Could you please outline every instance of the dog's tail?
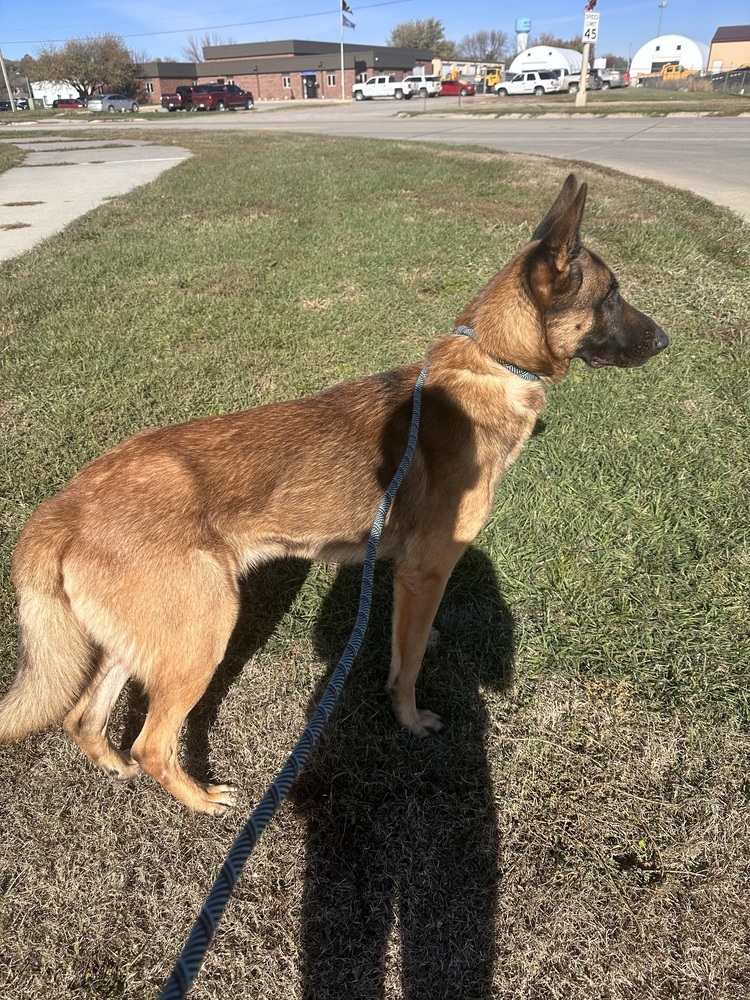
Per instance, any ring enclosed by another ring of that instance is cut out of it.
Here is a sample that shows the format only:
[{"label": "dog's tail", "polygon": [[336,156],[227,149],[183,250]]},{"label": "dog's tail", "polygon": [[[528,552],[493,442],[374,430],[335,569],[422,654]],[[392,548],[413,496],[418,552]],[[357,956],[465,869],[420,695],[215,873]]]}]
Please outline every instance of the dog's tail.
[{"label": "dog's tail", "polygon": [[61,519],[45,511],[46,503],[30,521],[23,533],[14,557],[13,574],[19,597],[19,659],[17,672],[9,690],[0,703],[0,744],[18,739],[60,720],[83,692],[93,661],[93,645],[73,612],[63,586],[62,556],[71,534],[61,525]]}]

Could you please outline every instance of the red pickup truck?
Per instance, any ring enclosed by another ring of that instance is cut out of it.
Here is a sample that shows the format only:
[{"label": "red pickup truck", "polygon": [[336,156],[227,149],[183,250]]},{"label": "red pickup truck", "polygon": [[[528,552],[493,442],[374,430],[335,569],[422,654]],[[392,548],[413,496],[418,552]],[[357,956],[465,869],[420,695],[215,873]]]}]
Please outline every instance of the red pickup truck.
[{"label": "red pickup truck", "polygon": [[196,88],[192,86],[180,86],[176,88],[175,93],[162,95],[161,104],[171,112],[179,110],[192,110],[192,93]]},{"label": "red pickup truck", "polygon": [[162,106],[167,108],[171,112],[182,109],[187,111],[210,110],[223,110],[242,108],[249,110],[254,109],[254,101],[252,93],[244,90],[233,84],[202,84],[193,86],[178,86],[174,94],[163,95],[161,100]]},{"label": "red pickup truck", "polygon": [[243,108],[249,110],[254,109],[254,102],[252,93],[244,90],[233,84],[228,85],[220,84],[207,84],[193,88],[192,102],[195,110],[222,110]]}]

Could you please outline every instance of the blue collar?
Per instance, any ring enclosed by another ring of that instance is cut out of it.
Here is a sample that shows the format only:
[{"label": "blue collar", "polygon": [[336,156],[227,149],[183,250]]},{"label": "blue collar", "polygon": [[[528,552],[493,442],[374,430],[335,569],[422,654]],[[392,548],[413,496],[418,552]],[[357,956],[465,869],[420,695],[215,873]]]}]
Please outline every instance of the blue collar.
[{"label": "blue collar", "polygon": [[[521,368],[511,363],[498,358],[493,358],[495,361],[514,374],[528,381],[541,381],[540,377],[536,374]],[[453,335],[463,335],[475,340],[475,335],[473,330],[465,326],[460,326],[453,330]]]},{"label": "blue collar", "polygon": [[[491,356],[494,361],[506,368],[515,375],[519,375],[521,378],[525,378],[527,382],[541,382],[540,377],[532,372],[527,372],[525,368],[520,368],[516,365],[511,364],[510,361],[504,361],[500,358],[496,358]],[[463,337],[471,337],[472,340],[476,340],[473,329],[467,326],[457,326],[453,333]]]}]

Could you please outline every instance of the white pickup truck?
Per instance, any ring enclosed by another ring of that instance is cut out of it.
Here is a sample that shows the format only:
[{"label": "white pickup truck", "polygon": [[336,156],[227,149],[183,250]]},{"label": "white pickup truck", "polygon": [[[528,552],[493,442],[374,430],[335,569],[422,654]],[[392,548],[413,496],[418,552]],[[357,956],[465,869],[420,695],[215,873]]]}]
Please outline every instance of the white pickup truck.
[{"label": "white pickup truck", "polygon": [[397,80],[393,74],[371,77],[363,83],[356,83],[353,88],[352,93],[355,100],[360,101],[380,97],[389,97],[397,100],[410,99],[413,93],[418,92],[418,87],[413,83],[407,80]]}]

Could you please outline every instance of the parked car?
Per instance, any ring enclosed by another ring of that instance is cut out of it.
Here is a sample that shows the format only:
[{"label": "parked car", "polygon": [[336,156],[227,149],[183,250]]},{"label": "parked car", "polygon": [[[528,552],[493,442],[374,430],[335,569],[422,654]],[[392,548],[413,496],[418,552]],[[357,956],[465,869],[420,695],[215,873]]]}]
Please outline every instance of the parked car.
[{"label": "parked car", "polygon": [[112,113],[119,111],[123,112],[128,111],[135,113],[139,111],[139,106],[137,102],[131,98],[123,94],[110,94],[96,95],[89,99],[88,104],[88,110],[92,112],[99,112],[104,111]]},{"label": "parked car", "polygon": [[554,71],[539,70],[541,71],[527,71],[516,74],[509,79],[495,85],[494,90],[497,96],[503,97],[511,95],[532,94],[537,97],[549,93],[558,93],[562,89],[558,74]]},{"label": "parked car", "polygon": [[[581,74],[573,74],[565,75],[562,80],[562,90],[572,93],[577,93],[580,88]],[[603,80],[598,70],[590,69],[586,79],[586,90],[599,90],[603,89]]]},{"label": "parked car", "polygon": [[615,69],[606,68],[597,71],[601,81],[601,89],[605,90],[610,88],[627,87],[630,81],[628,74]]},{"label": "parked car", "polygon": [[403,80],[397,80],[395,74],[389,74],[372,77],[363,82],[354,83],[352,94],[355,100],[362,101],[380,97],[387,97],[399,100],[409,99],[416,91],[415,85],[407,78]]},{"label": "parked car", "polygon": [[200,88],[196,86],[183,85],[177,87],[173,93],[163,94],[161,98],[161,105],[171,112],[182,110],[190,111],[194,110],[192,93]]},{"label": "parked car", "polygon": [[411,93],[423,98],[438,96],[441,92],[442,85],[440,77],[435,75],[414,75],[405,77],[403,82],[411,85]]},{"label": "parked car", "polygon": [[475,93],[475,85],[458,80],[445,79],[441,81],[441,96],[473,96]]},{"label": "parked car", "polygon": [[[15,110],[20,111],[25,110],[29,110],[29,104],[27,98],[18,98],[14,100]],[[13,105],[10,100],[0,100],[0,111],[13,111]]]},{"label": "parked car", "polygon": [[58,98],[52,102],[52,107],[55,109],[69,109],[84,108],[87,106],[85,101],[80,98]]},{"label": "parked car", "polygon": [[213,110],[224,111],[230,109],[239,109],[254,110],[254,100],[251,92],[241,89],[238,85],[230,84],[211,83],[192,88],[192,100],[193,110]]}]

